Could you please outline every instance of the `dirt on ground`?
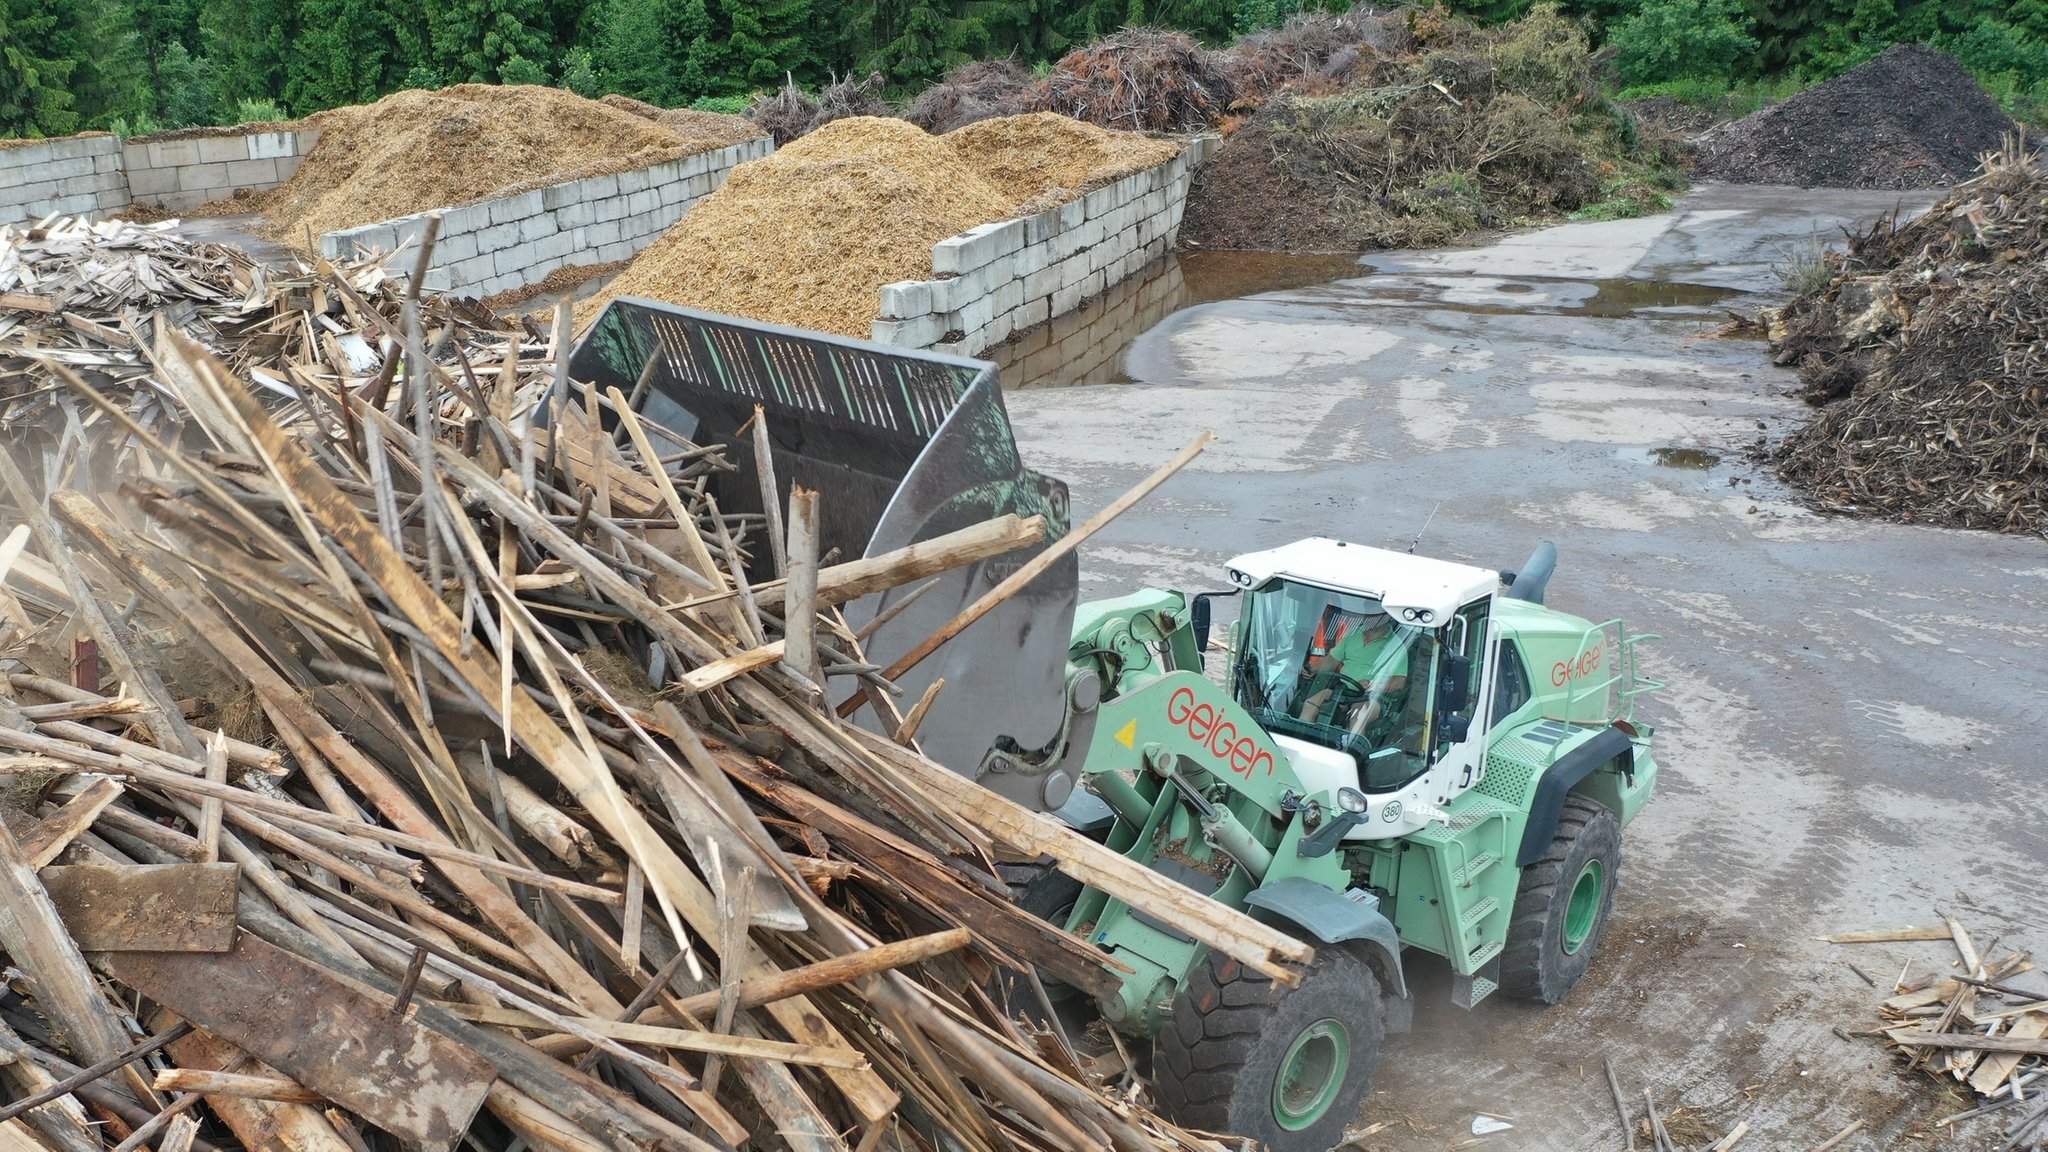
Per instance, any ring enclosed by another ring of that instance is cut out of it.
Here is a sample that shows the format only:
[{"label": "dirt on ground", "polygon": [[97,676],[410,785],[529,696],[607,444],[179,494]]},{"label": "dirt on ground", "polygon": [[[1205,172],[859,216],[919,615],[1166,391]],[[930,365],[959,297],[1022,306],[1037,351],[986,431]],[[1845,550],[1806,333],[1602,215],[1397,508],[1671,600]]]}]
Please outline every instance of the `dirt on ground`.
[{"label": "dirt on ground", "polygon": [[289,180],[269,192],[217,201],[200,212],[264,213],[263,236],[301,247],[312,236],[437,208],[465,204],[505,192],[651,165],[718,145],[685,138],[643,116],[553,88],[466,84],[436,91],[405,90],[372,104],[331,110],[320,116],[320,141]]},{"label": "dirt on ground", "polygon": [[1975,174],[1981,154],[1999,147],[2003,136],[2018,130],[2014,122],[1955,59],[1929,46],[1896,45],[1859,67],[1717,130],[1703,140],[1696,174],[1700,179],[1737,183],[1853,188],[1928,188],[1951,185]]},{"label": "dirt on ground", "polygon": [[741,165],[718,191],[699,204],[578,311],[581,324],[614,295],[636,295],[776,323],[860,337],[870,334],[883,284],[932,278],[931,248],[939,241],[1053,198],[1063,199],[1173,156],[1173,143],[1107,131],[1046,113],[988,120],[940,138],[900,119],[858,116],[834,121],[763,158]]},{"label": "dirt on ground", "polygon": [[1926,524],[2032,533],[2048,530],[2048,462],[2039,449],[2048,432],[2048,177],[2038,155],[2016,147],[1996,156],[1984,175],[1959,186],[1921,217],[1902,226],[1890,215],[1853,237],[1830,284],[1763,318],[1778,364],[1797,365],[1808,401],[1822,406],[1816,419],[1778,446],[1780,473],[1827,510]]}]

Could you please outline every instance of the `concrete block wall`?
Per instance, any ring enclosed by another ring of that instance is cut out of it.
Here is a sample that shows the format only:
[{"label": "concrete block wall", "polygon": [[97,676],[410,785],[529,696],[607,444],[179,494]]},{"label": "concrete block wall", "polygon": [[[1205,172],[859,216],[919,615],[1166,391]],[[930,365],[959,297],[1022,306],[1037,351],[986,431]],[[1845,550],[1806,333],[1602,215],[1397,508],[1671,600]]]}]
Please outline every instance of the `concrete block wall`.
[{"label": "concrete block wall", "polygon": [[0,224],[24,223],[55,213],[71,215],[109,212],[132,203],[123,168],[121,142],[115,135],[97,134],[54,139],[0,149]]},{"label": "concrete block wall", "polygon": [[[736,165],[771,153],[773,141],[765,137],[639,169],[581,179],[439,211],[442,219],[425,289],[457,292],[481,298],[526,288],[563,266],[602,264],[631,258],[677,221],[690,207],[721,186]],[[431,213],[422,213],[320,236],[321,254],[330,258],[371,251],[389,252],[417,242]]]},{"label": "concrete block wall", "polygon": [[1036,215],[984,225],[942,241],[933,248],[933,280],[892,283],[881,290],[880,316],[873,325],[872,339],[881,343],[974,355],[1011,337],[1073,310],[1151,264],[1171,248],[1177,236],[1193,169],[1212,154],[1220,138],[1203,136],[1188,143],[1179,156]]},{"label": "concrete block wall", "polygon": [[134,138],[121,148],[130,194],[134,201],[153,204],[170,211],[183,211],[242,191],[259,192],[278,186],[290,177],[318,141],[319,129],[309,129],[164,139]]},{"label": "concrete block wall", "polygon": [[1169,254],[1081,308],[1024,331],[1013,340],[985,351],[988,358],[998,364],[1005,387],[1074,385],[1108,383],[1116,379],[1124,356],[1134,339],[1176,311],[1185,301],[1185,278],[1177,261]]}]

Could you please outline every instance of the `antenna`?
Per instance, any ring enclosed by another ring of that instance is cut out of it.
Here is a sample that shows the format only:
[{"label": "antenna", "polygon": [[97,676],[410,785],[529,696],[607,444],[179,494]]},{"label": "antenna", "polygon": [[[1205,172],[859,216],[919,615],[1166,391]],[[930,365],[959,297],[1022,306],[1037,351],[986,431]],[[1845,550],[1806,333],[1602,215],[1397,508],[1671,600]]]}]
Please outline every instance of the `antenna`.
[{"label": "antenna", "polygon": [[1408,554],[1412,555],[1426,532],[1436,513],[1441,507],[1442,502],[1438,501],[1414,539],[1406,550]]}]

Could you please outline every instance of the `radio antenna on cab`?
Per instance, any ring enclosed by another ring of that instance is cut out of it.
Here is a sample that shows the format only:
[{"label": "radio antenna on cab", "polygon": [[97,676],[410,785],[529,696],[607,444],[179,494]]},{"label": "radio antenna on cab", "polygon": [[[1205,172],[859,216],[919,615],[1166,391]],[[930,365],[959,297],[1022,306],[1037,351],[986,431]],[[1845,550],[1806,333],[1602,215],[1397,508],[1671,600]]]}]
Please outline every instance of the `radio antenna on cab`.
[{"label": "radio antenna on cab", "polygon": [[1412,555],[1426,532],[1436,513],[1441,507],[1441,500],[1432,509],[1424,524],[1406,550],[1408,554]]}]

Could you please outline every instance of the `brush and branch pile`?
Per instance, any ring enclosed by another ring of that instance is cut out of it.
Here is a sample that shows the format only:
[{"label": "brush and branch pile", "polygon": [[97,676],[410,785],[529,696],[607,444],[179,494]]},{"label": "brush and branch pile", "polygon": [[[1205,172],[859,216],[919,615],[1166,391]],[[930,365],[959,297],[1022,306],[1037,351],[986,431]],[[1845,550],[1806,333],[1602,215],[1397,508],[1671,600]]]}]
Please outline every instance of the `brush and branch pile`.
[{"label": "brush and branch pile", "polygon": [[906,108],[902,117],[937,136],[980,121],[1025,113],[1033,109],[1038,78],[1013,60],[1007,58],[966,63],[948,72],[942,80],[919,93]]},{"label": "brush and branch pile", "polygon": [[1236,92],[1222,56],[1206,49],[1184,32],[1139,28],[1122,31],[1066,54],[1041,84],[1036,103],[1038,110],[1052,111],[1109,128],[1151,132],[1198,131],[1215,125],[1230,109]]},{"label": "brush and branch pile", "polygon": [[782,579],[750,582],[747,565],[769,548],[762,516],[721,513],[705,481],[733,464],[569,374],[566,310],[549,330],[408,294],[378,262],[270,270],[145,229],[62,222],[0,234],[0,394],[8,406],[0,473],[0,948],[10,975],[0,998],[0,1120],[13,1147],[52,1152],[290,1147],[304,1152],[709,1149],[1217,1150],[1226,1146],[1153,1116],[1133,1081],[1102,1082],[1060,1037],[1019,1021],[1017,971],[1096,991],[1116,985],[1105,956],[1011,905],[993,860],[1046,854],[1172,928],[1286,979],[1308,950],[924,759],[907,720],[883,736],[838,720],[820,693],[851,686],[882,716],[901,716],[838,604],[1041,540],[1042,521],[1001,516],[909,553],[822,566],[811,542],[818,492],[793,497]]},{"label": "brush and branch pile", "polygon": [[1763,318],[1777,364],[1797,367],[1807,400],[1821,407],[1817,417],[1774,449],[1781,472],[1823,509],[1916,523],[2031,533],[2048,531],[2048,264],[2048,177],[2037,155],[2015,140],[1984,159],[1984,174],[1957,187],[1925,214],[1903,225],[1893,213],[1852,237],[1830,284]]},{"label": "brush and branch pile", "polygon": [[883,97],[885,77],[876,71],[861,79],[850,76],[827,85],[814,97],[799,88],[791,77],[786,77],[784,86],[773,93],[758,93],[745,114],[760,130],[772,136],[778,146],[787,144],[833,121],[854,117],[877,117],[889,115],[889,108]]},{"label": "brush and branch pile", "polygon": [[1382,60],[1398,57],[1414,48],[1405,12],[1366,4],[1342,13],[1304,12],[1289,17],[1281,26],[1240,37],[1223,55],[1237,96],[1232,109],[1250,111],[1284,90],[1307,95],[1326,95],[1369,79]]}]

